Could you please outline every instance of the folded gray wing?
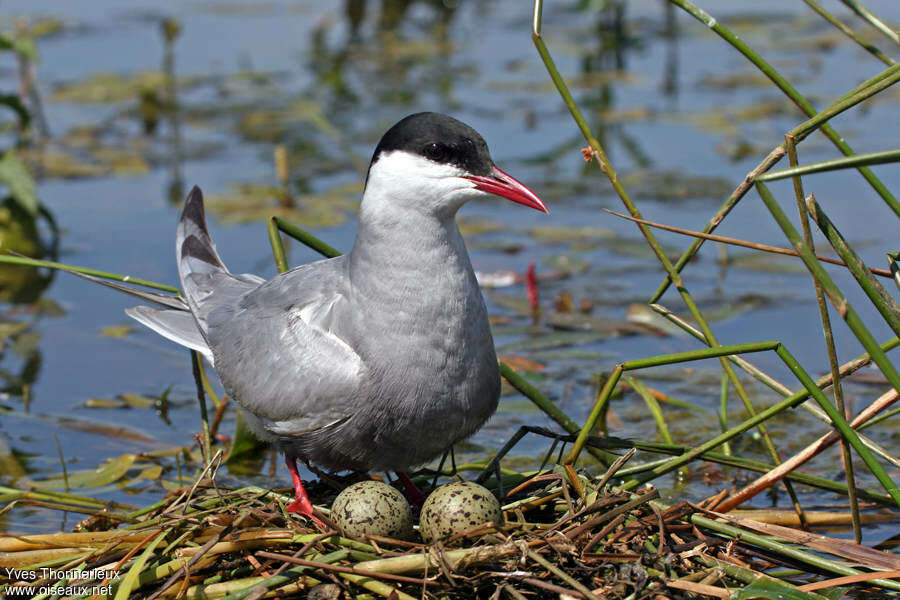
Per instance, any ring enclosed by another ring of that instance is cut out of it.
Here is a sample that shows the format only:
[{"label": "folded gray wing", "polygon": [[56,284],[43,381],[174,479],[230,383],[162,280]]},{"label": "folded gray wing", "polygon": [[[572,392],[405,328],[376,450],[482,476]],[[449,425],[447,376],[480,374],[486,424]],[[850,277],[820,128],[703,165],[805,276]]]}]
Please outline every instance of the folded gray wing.
[{"label": "folded gray wing", "polygon": [[347,285],[345,261],[342,257],[309,264],[276,277],[246,294],[235,304],[219,306],[209,311],[206,318],[207,338],[214,354],[216,369],[226,389],[239,404],[262,420],[267,430],[280,435],[297,435],[341,421],[351,415],[366,377],[365,364],[340,335],[340,325],[348,319]]}]

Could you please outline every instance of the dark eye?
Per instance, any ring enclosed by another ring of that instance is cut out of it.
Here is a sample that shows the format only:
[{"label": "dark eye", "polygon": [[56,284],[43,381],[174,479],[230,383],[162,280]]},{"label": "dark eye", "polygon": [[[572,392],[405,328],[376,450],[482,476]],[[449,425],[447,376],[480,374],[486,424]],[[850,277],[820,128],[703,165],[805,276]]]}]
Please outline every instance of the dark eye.
[{"label": "dark eye", "polygon": [[443,162],[447,159],[449,151],[445,145],[435,142],[430,142],[423,149],[423,154],[428,158],[436,162]]}]

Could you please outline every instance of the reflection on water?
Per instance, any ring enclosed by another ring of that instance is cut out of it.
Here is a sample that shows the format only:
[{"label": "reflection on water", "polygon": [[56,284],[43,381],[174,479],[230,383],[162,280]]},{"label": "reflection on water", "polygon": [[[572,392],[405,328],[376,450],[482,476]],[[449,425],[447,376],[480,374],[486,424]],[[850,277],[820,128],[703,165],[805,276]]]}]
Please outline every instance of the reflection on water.
[{"label": "reflection on water", "polygon": [[[49,220],[49,213],[34,216],[23,209],[19,204],[8,197],[0,203],[0,252],[20,255],[32,258],[55,260],[56,232],[53,228],[53,239],[46,241],[42,239],[40,231],[41,221]],[[9,303],[16,305],[31,304],[38,300],[43,292],[50,284],[54,276],[54,272],[8,264],[0,264],[0,302]]]},{"label": "reflection on water", "polygon": [[[530,8],[524,3],[348,0],[337,6],[308,2],[119,4],[108,0],[77,9],[73,5],[19,0],[4,4],[8,14],[21,15],[35,35],[40,62],[31,64],[30,105],[42,106],[51,136],[38,136],[19,150],[38,180],[38,197],[61,228],[60,260],[173,283],[172,241],[177,211],[189,186],[199,183],[207,193],[219,250],[235,271],[274,273],[261,220],[275,213],[302,224],[342,250],[352,244],[353,218],[373,146],[388,125],[412,111],[450,112],[484,133],[498,162],[546,198],[553,214],[545,222],[491,201],[466,207],[461,218],[476,270],[498,286],[487,293],[498,349],[576,421],[583,420],[594,397],[598,374],[619,361],[697,347],[692,341],[634,316],[661,280],[656,261],[634,227],[599,211],[617,205],[604,175],[581,158],[582,140],[530,42]],[[647,218],[697,229],[737,183],[803,117],[739,56],[668,3],[619,1],[545,6],[544,35],[586,118]],[[123,326],[126,301],[67,277],[5,265],[0,270],[3,309],[0,483],[50,477],[61,471],[52,432],[57,432],[64,459],[73,471],[94,468],[110,457],[136,456],[113,465],[121,477],[84,493],[144,505],[191,471],[190,459],[171,450],[189,444],[199,426],[190,370],[182,352],[136,327]],[[723,343],[781,338],[813,373],[826,368],[807,276],[790,260],[732,250],[723,258],[710,246],[685,271],[686,281]],[[881,68],[795,6],[720,2],[708,7],[823,106]],[[860,224],[860,213],[882,210],[851,174],[821,180],[830,214],[872,263],[878,265],[895,226],[887,219]],[[721,381],[714,363],[640,373],[647,384],[708,412],[717,408]],[[521,425],[547,425],[547,420],[519,397],[506,395],[494,420],[456,452],[461,462],[489,457]],[[879,98],[841,118],[838,129],[862,151],[881,149],[897,137],[892,102]],[[17,218],[0,213],[6,247],[28,255],[55,254],[47,222]],[[610,406],[610,429],[617,436],[656,439],[656,431],[639,396],[626,392]],[[724,234],[784,245],[770,219],[749,196],[724,225]],[[664,406],[673,438],[688,446],[708,438],[718,425],[685,408]],[[725,485],[701,471],[663,483],[694,499]],[[789,449],[802,442],[793,432],[820,428],[799,410],[771,427]],[[232,471],[265,485],[287,485],[286,475],[260,458]],[[535,261],[543,318],[534,325],[523,282],[528,263]],[[525,439],[510,458],[513,468],[533,467],[547,449],[542,441]],[[803,163],[835,156],[833,150],[812,137],[800,148]],[[19,529],[51,529],[38,512],[12,511]],[[847,389],[863,405],[881,388],[859,381]],[[874,12],[897,20],[899,6],[885,0],[869,2]],[[757,356],[762,366],[787,383],[793,380],[774,360]],[[748,389],[760,406],[773,400],[771,392],[748,381]],[[860,353],[851,337],[838,335],[843,360]],[[662,236],[665,252],[676,256],[688,241]],[[831,478],[836,463],[825,457],[810,468]],[[234,435],[234,415],[227,410],[219,432]],[[295,246],[293,264],[315,259],[311,252]],[[764,456],[749,437],[739,451]],[[896,172],[878,172],[896,187]],[[662,300],[680,312],[677,295]],[[877,436],[891,437],[890,422]]]},{"label": "reflection on water", "polygon": [[181,24],[175,19],[168,18],[161,21],[160,28],[163,39],[163,55],[162,70],[165,76],[165,113],[168,117],[171,134],[170,164],[171,176],[171,182],[169,186],[168,198],[173,205],[179,206],[185,196],[185,186],[182,173],[182,164],[183,160],[181,135],[180,116],[177,93],[177,82],[175,74],[175,57],[174,44],[181,30]]},{"label": "reflection on water", "polygon": [[[35,33],[24,20],[19,20],[3,37],[2,54],[15,63],[14,75],[18,90],[9,89],[13,78],[5,79],[0,86],[0,172],[0,253],[19,257],[57,260],[59,246],[59,231],[52,213],[41,204],[35,188],[34,177],[23,159],[23,149],[40,146],[46,143],[50,133],[36,79]],[[29,412],[32,387],[38,382],[42,367],[42,333],[37,325],[43,316],[59,316],[62,311],[54,301],[42,296],[55,277],[55,272],[0,262],[0,399],[15,398],[25,413]],[[29,468],[17,446],[23,441],[14,435],[9,441],[0,440],[0,476],[7,480],[16,480],[25,476]]]}]

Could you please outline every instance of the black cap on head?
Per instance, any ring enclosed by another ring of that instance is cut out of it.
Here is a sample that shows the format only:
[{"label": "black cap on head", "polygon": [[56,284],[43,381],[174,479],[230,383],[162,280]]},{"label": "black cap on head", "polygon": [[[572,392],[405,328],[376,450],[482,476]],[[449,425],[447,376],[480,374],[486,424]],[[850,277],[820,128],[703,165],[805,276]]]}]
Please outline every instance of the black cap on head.
[{"label": "black cap on head", "polygon": [[377,161],[381,153],[398,150],[422,156],[437,163],[452,164],[474,175],[488,176],[494,168],[486,143],[476,131],[467,125],[451,117],[439,113],[423,112],[407,116],[392,127],[384,135],[373,153],[372,164]]}]

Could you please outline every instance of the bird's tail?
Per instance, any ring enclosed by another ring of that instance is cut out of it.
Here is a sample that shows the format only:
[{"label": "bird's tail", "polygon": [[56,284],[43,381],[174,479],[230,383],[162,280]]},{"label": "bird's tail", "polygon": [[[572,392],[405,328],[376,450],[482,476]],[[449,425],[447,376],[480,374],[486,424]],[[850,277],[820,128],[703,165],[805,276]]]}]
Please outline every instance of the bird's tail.
[{"label": "bird's tail", "polygon": [[202,193],[196,185],[188,196],[176,232],[176,255],[178,271],[184,297],[201,333],[206,336],[208,329],[208,318],[212,312],[218,309],[228,310],[238,305],[241,298],[265,281],[252,274],[231,274],[221,260],[209,235],[206,224]]},{"label": "bird's tail", "polygon": [[199,304],[211,291],[209,283],[216,275],[229,273],[221,260],[209,235],[206,224],[202,193],[198,186],[194,186],[186,200],[176,233],[176,255],[178,271],[185,297],[195,315],[199,315]]}]

